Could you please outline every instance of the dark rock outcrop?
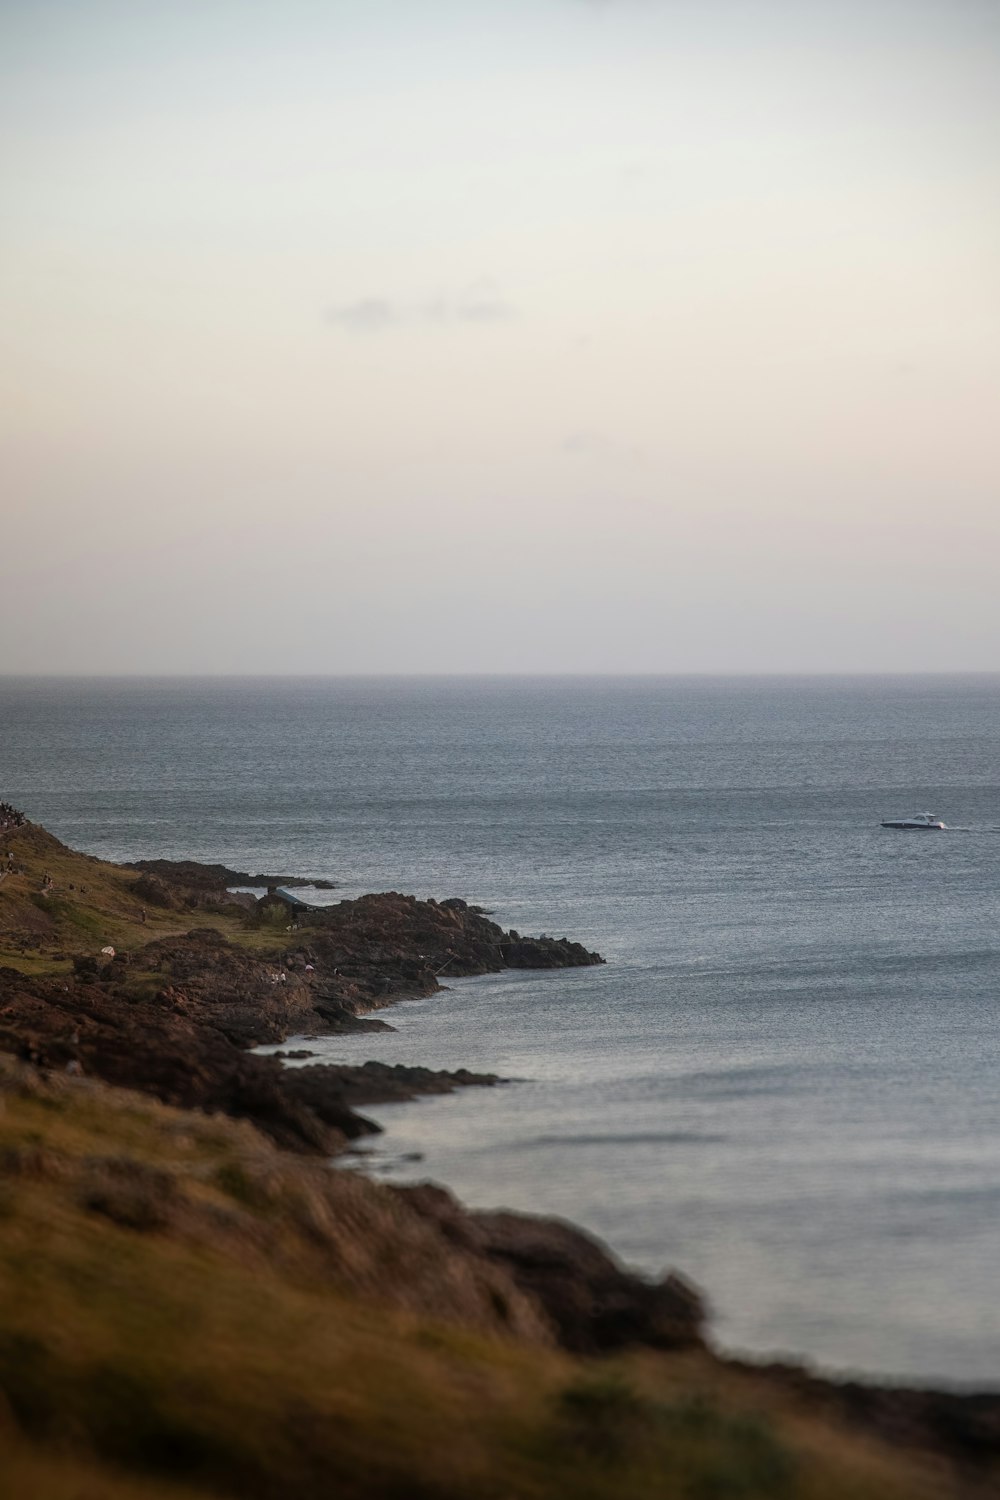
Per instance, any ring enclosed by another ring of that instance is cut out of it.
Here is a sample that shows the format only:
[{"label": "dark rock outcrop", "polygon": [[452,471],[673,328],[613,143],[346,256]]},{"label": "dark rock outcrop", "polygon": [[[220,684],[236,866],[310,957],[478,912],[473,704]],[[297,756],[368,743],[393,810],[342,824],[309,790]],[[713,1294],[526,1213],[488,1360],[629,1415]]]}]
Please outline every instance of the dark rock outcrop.
[{"label": "dark rock outcrop", "polygon": [[167,1104],[250,1119],[278,1144],[294,1150],[332,1154],[349,1141],[379,1128],[356,1112],[356,1106],[409,1099],[420,1093],[444,1093],[458,1087],[496,1083],[495,1076],[369,1062],[359,1067],[319,1065],[285,1069],[278,1059],[245,1052],[204,1013],[210,1009],[169,988],[140,1003],[116,980],[77,982],[30,979],[10,969],[0,970],[0,1047],[44,1068],[81,1072],[112,1084],[146,1091]]},{"label": "dark rock outcrop", "polygon": [[263,889],[273,886],[283,886],[291,889],[309,887],[326,890],[335,889],[333,882],[325,879],[284,875],[253,874],[232,869],[220,863],[206,863],[190,860],[153,859],[128,862],[123,868],[147,872],[172,885],[205,890],[215,890],[232,886],[248,886]]},{"label": "dark rock outcrop", "polygon": [[390,892],[343,902],[311,913],[300,933],[302,962],[310,962],[323,977],[316,991],[326,1003],[359,1014],[404,995],[432,995],[448,978],[499,972],[508,967],[549,969],[603,964],[601,956],[566,938],[523,938],[515,932],[507,933],[479,909],[455,897],[441,902]]},{"label": "dark rock outcrop", "polygon": [[[245,910],[235,908],[221,881],[244,878],[242,872],[190,862],[142,861],[139,875],[75,854],[42,829],[26,825],[11,835],[21,858],[34,862],[33,876],[9,878],[3,889],[2,935],[13,957],[35,947],[55,969],[70,960],[71,972],[33,978],[13,968],[0,971],[0,1047],[49,1068],[73,1071],[151,1093],[165,1103],[251,1118],[283,1147],[329,1154],[360,1133],[375,1129],[350,1106],[495,1080],[423,1069],[349,1068],[286,1072],[277,1059],[249,1055],[248,1049],[299,1035],[384,1027],[385,1022],[360,1018],[399,997],[432,994],[441,988],[439,974],[485,974],[505,967],[504,944],[522,941],[458,898],[439,903],[390,892],[314,909],[241,897]],[[602,962],[599,957],[563,939],[539,939],[523,961],[546,966]],[[170,933],[175,912],[210,909],[217,926]],[[109,928],[142,946],[101,941]],[[88,952],[75,949],[82,933],[94,933]],[[27,881],[41,878],[41,891]]]},{"label": "dark rock outcrop", "polygon": [[286,1074],[280,1062],[242,1051],[223,1031],[190,1015],[176,999],[165,993],[137,1003],[116,981],[76,982],[30,979],[10,969],[0,970],[0,1047],[46,1069],[79,1072],[115,1085],[141,1090],[168,1104],[251,1119],[278,1144],[293,1150],[331,1154],[353,1137],[376,1129],[344,1105],[338,1113],[330,1100],[323,1118],[285,1091]]},{"label": "dark rock outcrop", "polygon": [[508,1212],[472,1212],[464,1209],[446,1190],[430,1184],[396,1189],[413,1209],[435,1222],[446,1238],[489,1261],[506,1267],[518,1289],[532,1297],[545,1311],[562,1346],[577,1353],[598,1354],[638,1344],[668,1350],[702,1345],[706,1310],[698,1290],[674,1272],[658,1282],[650,1282],[622,1268],[596,1239],[564,1221]]},{"label": "dark rock outcrop", "polygon": [[[295,945],[270,954],[247,949],[210,927],[155,940],[131,953],[76,955],[71,976],[34,980],[12,969],[0,971],[0,1046],[47,1067],[78,1070],[113,1084],[147,1091],[165,1103],[249,1118],[287,1149],[330,1154],[375,1126],[356,1113],[356,1107],[498,1081],[491,1076],[371,1063],[361,1067],[329,1066],[285,1070],[277,1059],[252,1055],[246,1050],[261,1043],[280,1043],[291,1035],[387,1024],[357,1018],[400,995],[429,994],[440,988],[436,969],[466,974],[502,969],[505,933],[480,912],[458,900],[438,904],[392,893],[339,904],[315,926],[296,934]],[[538,939],[530,951],[539,962],[598,963],[598,957],[564,940]]]},{"label": "dark rock outcrop", "polygon": [[523,969],[551,969],[581,966],[600,961],[596,955],[588,953],[581,945],[565,938],[557,939],[546,937],[512,939],[512,935],[505,935],[499,946],[499,955],[505,967]]},{"label": "dark rock outcrop", "polygon": [[375,1061],[368,1061],[361,1065],[315,1064],[288,1070],[284,1077],[284,1096],[306,1105],[325,1119],[329,1100],[356,1106],[408,1101],[420,1095],[449,1093],[460,1087],[496,1085],[500,1081],[496,1075],[474,1073],[464,1069],[451,1072],[401,1064],[391,1065]]}]

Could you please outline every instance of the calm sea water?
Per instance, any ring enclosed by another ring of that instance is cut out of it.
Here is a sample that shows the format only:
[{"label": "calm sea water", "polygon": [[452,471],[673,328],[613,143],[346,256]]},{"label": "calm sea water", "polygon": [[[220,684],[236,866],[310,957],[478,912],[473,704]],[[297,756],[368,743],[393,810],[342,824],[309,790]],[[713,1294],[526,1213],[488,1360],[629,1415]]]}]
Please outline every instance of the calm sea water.
[{"label": "calm sea water", "polygon": [[[719,1342],[732,1350],[793,1352],[839,1368],[1000,1386],[1000,1027],[1000,677],[886,679],[328,680],[78,681],[0,679],[0,792],[75,846],[110,857],[188,856],[337,879],[345,895],[385,888],[481,901],[506,926],[573,936],[605,953],[607,968],[458,981],[446,994],[395,1008],[396,1034],[325,1041],[324,1054],[485,1068],[519,1080],[507,1087],[383,1109],[374,1165],[397,1178],[435,1177],[472,1203],[560,1213],[589,1227],[650,1272],[675,1264],[709,1290]],[[907,835],[880,830],[879,819],[926,809],[940,813],[955,832]]]}]

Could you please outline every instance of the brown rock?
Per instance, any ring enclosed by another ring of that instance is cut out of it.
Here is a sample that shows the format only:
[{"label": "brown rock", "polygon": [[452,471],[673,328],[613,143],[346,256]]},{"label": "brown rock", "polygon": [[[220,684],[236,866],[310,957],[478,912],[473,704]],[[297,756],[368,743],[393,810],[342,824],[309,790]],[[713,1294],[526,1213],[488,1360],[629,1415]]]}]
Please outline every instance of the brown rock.
[{"label": "brown rock", "polygon": [[698,1290],[674,1272],[654,1283],[624,1269],[597,1240],[564,1221],[506,1212],[466,1212],[448,1192],[431,1184],[396,1189],[414,1209],[433,1220],[449,1239],[495,1263],[505,1266],[520,1290],[534,1298],[547,1315],[562,1346],[577,1353],[596,1354],[634,1345],[673,1349],[702,1345],[706,1308]]}]

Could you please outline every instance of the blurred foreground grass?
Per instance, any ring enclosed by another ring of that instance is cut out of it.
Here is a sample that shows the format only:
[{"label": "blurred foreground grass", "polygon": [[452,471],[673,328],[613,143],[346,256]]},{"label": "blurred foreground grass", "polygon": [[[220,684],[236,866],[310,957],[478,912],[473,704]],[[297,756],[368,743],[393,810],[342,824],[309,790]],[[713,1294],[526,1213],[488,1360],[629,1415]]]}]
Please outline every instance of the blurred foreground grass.
[{"label": "blurred foreground grass", "polygon": [[[0,1056],[0,1493],[14,1500],[165,1500],[169,1497],[245,1497],[249,1500],[369,1500],[544,1500],[548,1497],[614,1500],[875,1500],[956,1494],[943,1474],[795,1407],[790,1397],[699,1352],[582,1361],[550,1348],[477,1332],[405,1305],[406,1245],[388,1283],[383,1253],[378,1276],[365,1278],[366,1243],[359,1228],[353,1277],[331,1275],[305,1205],[310,1167],[273,1149],[247,1125],[175,1111],[85,1080],[45,1080]],[[343,1203],[347,1221],[362,1201],[394,1201],[386,1188],[355,1182]],[[351,1223],[336,1226],[351,1245]]]}]

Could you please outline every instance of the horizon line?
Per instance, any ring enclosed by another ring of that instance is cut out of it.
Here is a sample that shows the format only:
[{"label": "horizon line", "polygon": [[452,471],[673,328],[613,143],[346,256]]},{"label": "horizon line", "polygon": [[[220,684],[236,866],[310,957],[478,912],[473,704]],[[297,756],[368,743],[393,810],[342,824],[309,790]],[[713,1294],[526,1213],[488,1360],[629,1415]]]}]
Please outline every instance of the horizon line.
[{"label": "horizon line", "polygon": [[464,680],[622,680],[705,679],[888,678],[1000,677],[1000,669],[951,667],[929,669],[885,668],[756,669],[590,670],[586,669],[534,671],[503,670],[425,671],[358,671],[302,672],[276,671],[267,672],[235,671],[202,672],[178,670],[152,671],[61,671],[57,670],[0,672],[0,681],[58,680],[93,681],[311,681],[380,680],[393,681]]}]

